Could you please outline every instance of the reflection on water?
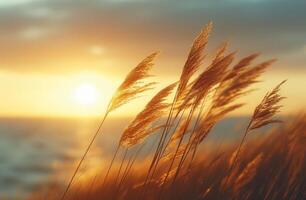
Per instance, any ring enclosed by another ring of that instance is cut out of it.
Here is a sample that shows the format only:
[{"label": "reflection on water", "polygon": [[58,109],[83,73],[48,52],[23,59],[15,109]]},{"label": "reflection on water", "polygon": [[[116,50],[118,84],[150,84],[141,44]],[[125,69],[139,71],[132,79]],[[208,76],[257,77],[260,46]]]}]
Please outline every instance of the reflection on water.
[{"label": "reflection on water", "polygon": [[[67,182],[77,162],[89,141],[90,137],[94,132],[98,125],[98,121],[91,119],[44,119],[0,119],[0,198],[6,196],[19,196],[23,197],[45,183],[55,179],[61,182]],[[130,120],[125,118],[117,119],[108,119],[103,128],[104,134],[97,139],[95,146],[92,150],[81,172],[105,166],[104,160],[109,159],[114,148],[119,135]],[[229,130],[235,131],[235,124],[245,121],[245,119],[237,118],[228,119],[215,128],[213,137],[231,137],[234,136],[227,131]]]}]

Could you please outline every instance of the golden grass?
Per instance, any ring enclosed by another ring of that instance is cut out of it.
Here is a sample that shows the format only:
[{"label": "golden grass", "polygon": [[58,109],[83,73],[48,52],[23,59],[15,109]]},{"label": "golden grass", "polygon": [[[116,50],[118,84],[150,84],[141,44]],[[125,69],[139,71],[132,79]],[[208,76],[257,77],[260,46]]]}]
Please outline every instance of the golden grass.
[{"label": "golden grass", "polygon": [[[78,199],[300,199],[304,196],[305,178],[301,173],[306,166],[305,149],[305,138],[306,122],[305,115],[298,118],[296,122],[289,123],[276,132],[248,144],[249,149],[244,149],[243,145],[249,132],[275,122],[280,122],[276,119],[272,119],[281,107],[279,103],[283,98],[279,93],[282,82],[266,95],[256,108],[237,148],[230,146],[217,150],[223,154],[215,152],[204,154],[208,149],[203,148],[203,144],[213,127],[231,112],[240,108],[245,103],[236,103],[238,99],[252,91],[249,87],[258,82],[260,77],[275,60],[269,60],[255,64],[252,63],[260,55],[256,53],[247,56],[235,63],[236,52],[226,53],[228,47],[227,43],[221,45],[217,50],[208,66],[203,68],[197,77],[194,77],[201,66],[204,58],[204,50],[207,45],[213,23],[209,23],[200,33],[194,41],[180,76],[178,82],[165,87],[153,97],[123,132],[112,160],[103,178],[96,179],[85,185],[84,191],[78,191],[75,187],[69,196],[69,191],[73,180],[97,135],[107,115],[111,112],[137,97],[141,93],[151,88],[154,83],[144,81],[149,75],[148,73],[157,54],[150,55],[131,71],[115,93],[108,107],[104,118],[75,171],[61,198]],[[154,133],[158,135],[154,151],[148,155],[147,160],[141,164],[136,161],[146,143]],[[116,172],[112,172],[113,164],[122,149],[123,156],[119,161]],[[176,87],[174,98],[171,103],[167,103],[167,98]],[[277,137],[282,137],[283,140],[272,141]],[[196,156],[201,151],[201,157]],[[273,172],[267,171],[273,167]],[[277,166],[280,162],[284,166]],[[166,115],[166,121],[162,120]]]},{"label": "golden grass", "polygon": [[[258,133],[256,138],[247,141],[245,147],[241,149],[240,157],[230,175],[230,178],[225,186],[224,182],[228,175],[228,170],[232,165],[231,160],[236,149],[236,143],[225,143],[222,148],[218,148],[213,144],[200,147],[201,155],[198,157],[187,175],[182,174],[171,188],[169,186],[165,187],[164,192],[163,199],[201,199],[205,200],[226,199],[241,199],[256,200],[260,199],[273,200],[283,200],[287,199],[300,200],[305,199],[305,182],[306,154],[305,150],[306,140],[306,114],[301,114],[292,119],[286,119],[284,123],[279,127],[267,132]],[[121,185],[120,191],[115,188],[115,173],[111,175],[109,180],[102,188],[102,181],[98,181],[89,194],[89,183],[82,183],[82,188],[76,186],[72,189],[70,194],[67,199],[72,200],[87,200],[114,199],[114,195],[118,199],[132,200],[139,199],[139,193],[141,192],[143,180],[146,174],[144,161],[140,159],[134,163],[134,167]],[[162,169],[153,181],[149,182],[147,194],[144,199],[149,200],[154,199],[158,199],[158,193],[165,177]],[[58,198],[57,194],[61,190],[61,186],[57,188],[50,188],[44,193],[39,192],[28,199],[31,200],[42,199],[47,195],[52,200]],[[176,169],[175,167],[168,177],[171,177]]]},{"label": "golden grass", "polygon": [[171,93],[171,92],[177,84],[177,82],[166,87],[156,94],[149,102],[141,112],[140,112],[123,133],[120,140],[120,145],[126,147],[131,147],[142,142],[143,140],[151,134],[157,131],[161,126],[150,127],[151,124],[162,117],[166,110],[170,105],[165,102],[167,98]]}]

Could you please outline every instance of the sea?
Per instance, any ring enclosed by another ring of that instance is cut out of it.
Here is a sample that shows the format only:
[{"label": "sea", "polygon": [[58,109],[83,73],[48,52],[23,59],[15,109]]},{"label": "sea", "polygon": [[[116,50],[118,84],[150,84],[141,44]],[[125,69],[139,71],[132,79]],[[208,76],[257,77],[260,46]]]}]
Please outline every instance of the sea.
[{"label": "sea", "polygon": [[[70,177],[85,149],[100,123],[100,119],[78,118],[0,118],[0,199],[23,199],[42,188],[51,182],[58,182],[62,184],[66,184]],[[127,125],[131,122],[132,118],[118,118],[110,118],[105,121],[88,159],[91,159],[84,169],[89,170],[98,166],[105,166],[116,148],[120,135]],[[247,122],[248,118],[244,117],[227,118],[217,124],[208,137],[208,141],[213,141],[219,145],[224,141],[233,140],[239,138]],[[153,139],[149,139],[148,143],[154,144]],[[154,137],[159,137],[157,132]]]}]

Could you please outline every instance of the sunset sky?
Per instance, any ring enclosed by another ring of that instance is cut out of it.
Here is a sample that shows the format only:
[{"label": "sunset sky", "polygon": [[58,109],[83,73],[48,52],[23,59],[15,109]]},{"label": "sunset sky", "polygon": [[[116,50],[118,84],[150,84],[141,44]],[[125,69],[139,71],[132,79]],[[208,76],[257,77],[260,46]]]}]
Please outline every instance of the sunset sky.
[{"label": "sunset sky", "polygon": [[[249,105],[234,114],[239,115],[250,113],[268,90],[284,79],[289,79],[281,93],[288,98],[284,102],[284,114],[291,114],[305,107],[306,101],[306,0],[223,0],[112,0],[0,0],[0,116],[6,117],[27,116],[97,116],[102,114],[111,95],[130,69],[145,57],[156,50],[162,51],[152,72],[160,83],[158,88],[178,78],[192,42],[194,38],[204,25],[210,21],[214,21],[214,29],[207,51],[212,53],[221,42],[229,41],[231,50],[237,50],[239,56],[244,56],[259,51],[263,54],[259,61],[269,58],[279,59],[262,78],[263,82],[254,86],[260,89],[243,100]],[[146,97],[140,99],[117,111],[114,115],[121,116],[131,115],[139,110],[153,93],[147,93]]]}]

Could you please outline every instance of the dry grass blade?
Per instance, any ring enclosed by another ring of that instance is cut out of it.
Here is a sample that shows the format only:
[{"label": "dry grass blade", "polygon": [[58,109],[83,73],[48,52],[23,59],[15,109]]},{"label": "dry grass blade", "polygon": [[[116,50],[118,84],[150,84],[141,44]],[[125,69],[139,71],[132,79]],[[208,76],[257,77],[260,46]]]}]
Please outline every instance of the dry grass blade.
[{"label": "dry grass blade", "polygon": [[198,99],[202,99],[210,90],[212,88],[221,81],[224,76],[226,73],[227,69],[234,59],[235,53],[231,53],[226,56],[222,58],[218,58],[218,61],[213,60],[213,64],[198,77],[195,83],[191,89],[189,98],[195,97]]},{"label": "dry grass blade", "polygon": [[159,187],[164,186],[167,181],[170,180],[172,180],[170,179],[174,176],[177,169],[175,168],[173,169],[168,173],[166,173],[162,174],[159,178],[154,181],[157,185]]},{"label": "dry grass blade", "polygon": [[[265,71],[267,67],[271,65],[274,61],[275,60],[270,60],[259,64],[254,67],[240,71],[240,72],[234,67],[225,77],[217,90],[214,101],[213,109],[219,108],[232,102],[243,95],[247,93],[245,90],[247,88],[251,85],[259,81],[256,79]],[[239,63],[238,65],[235,66],[239,66]]]},{"label": "dry grass blade", "polygon": [[239,189],[240,190],[242,188],[252,180],[256,174],[257,169],[260,165],[263,159],[263,155],[261,154],[259,154],[250,162],[248,164],[235,180],[234,189],[236,192],[237,194]]},{"label": "dry grass blade", "polygon": [[230,80],[239,74],[242,74],[247,68],[251,63],[254,60],[260,55],[256,53],[257,54],[252,54],[243,58],[235,65],[234,65],[232,69],[227,75],[222,82],[223,82],[223,84]]},{"label": "dry grass blade", "polygon": [[132,146],[139,143],[146,137],[155,131],[164,126],[160,126],[152,128],[150,126],[153,122],[161,117],[165,112],[168,107],[169,109],[169,104],[165,102],[167,98],[171,93],[174,88],[177,84],[177,82],[166,87],[156,94],[145,107],[143,111],[139,113],[136,117],[123,133],[121,138],[120,141],[120,145],[128,147]]},{"label": "dry grass blade", "polygon": [[226,42],[222,44],[217,50],[215,54],[215,56],[212,62],[212,64],[214,64],[221,60],[224,56],[224,54],[228,47],[228,43]]},{"label": "dry grass blade", "polygon": [[232,62],[234,58],[235,53],[231,53],[226,56],[221,58],[220,55],[214,59],[212,63],[205,71],[200,74],[194,82],[189,91],[189,92],[184,101],[180,106],[179,111],[180,111],[186,107],[186,106],[195,104],[198,105],[202,100],[210,91],[215,85],[219,83],[226,73],[226,71],[228,67]]},{"label": "dry grass blade", "polygon": [[113,97],[108,107],[108,112],[110,112],[123,105],[135,98],[141,93],[147,90],[151,89],[152,85],[154,85],[154,83],[150,83],[144,84],[143,81],[144,79],[149,77],[150,75],[148,74],[153,65],[153,61],[158,54],[156,51],[155,53],[151,54],[140,63],[130,72],[122,83],[118,88],[113,96]]},{"label": "dry grass blade", "polygon": [[281,122],[278,120],[273,120],[271,119],[279,110],[281,106],[277,104],[285,97],[282,97],[278,94],[280,90],[280,86],[286,82],[284,81],[283,81],[275,87],[272,91],[266,94],[266,95],[261,102],[255,109],[254,113],[246,129],[242,139],[236,151],[234,159],[232,164],[229,170],[229,173],[225,182],[225,186],[227,183],[234,167],[237,162],[242,146],[244,143],[248,134],[250,131],[275,122]]},{"label": "dry grass blade", "polygon": [[185,119],[180,126],[177,131],[173,134],[172,135],[169,141],[169,144],[166,146],[169,146],[170,144],[170,146],[183,136],[183,135],[187,129],[188,125],[189,125],[189,121]]},{"label": "dry grass blade", "polygon": [[177,152],[174,151],[169,148],[172,148],[170,145],[168,149],[167,148],[167,153],[162,155],[161,160],[162,161],[164,162],[169,161],[173,159],[176,159],[181,157],[184,152],[184,151],[186,147],[186,145],[181,145],[177,151]]},{"label": "dry grass blade", "polygon": [[194,41],[189,54],[186,62],[183,68],[183,70],[180,79],[180,83],[178,87],[178,91],[177,95],[179,99],[184,92],[188,83],[190,79],[193,75],[199,68],[202,63],[204,56],[203,51],[206,46],[207,45],[209,36],[213,26],[212,22],[210,22],[201,32]]},{"label": "dry grass blade", "polygon": [[275,87],[271,92],[266,94],[262,101],[256,108],[253,115],[250,126],[250,130],[256,129],[271,123],[281,122],[280,120],[276,120],[270,119],[277,113],[278,113],[280,108],[282,107],[277,104],[285,97],[280,96],[279,93],[281,85],[285,83],[287,81],[283,81]]},{"label": "dry grass blade", "polygon": [[202,130],[199,138],[204,139],[203,138],[214,124],[228,113],[242,106],[244,104],[237,104],[229,107],[229,105],[238,98],[247,93],[245,89],[257,81],[256,79],[260,76],[269,65],[273,63],[273,60],[264,62],[255,66],[255,67],[249,69],[245,69],[240,72],[236,69],[241,69],[247,67],[245,66],[251,62],[258,55],[254,54],[243,59],[230,70],[221,82],[216,91],[212,104],[211,108],[207,115],[202,122],[203,122],[201,126]]},{"label": "dry grass blade", "polygon": [[245,104],[233,104],[235,105],[228,106],[218,110],[216,110],[208,115],[207,116],[202,122],[199,126],[198,131],[198,133],[195,139],[197,142],[198,143],[202,142],[206,137],[215,124],[219,121],[227,114],[243,106]]}]

